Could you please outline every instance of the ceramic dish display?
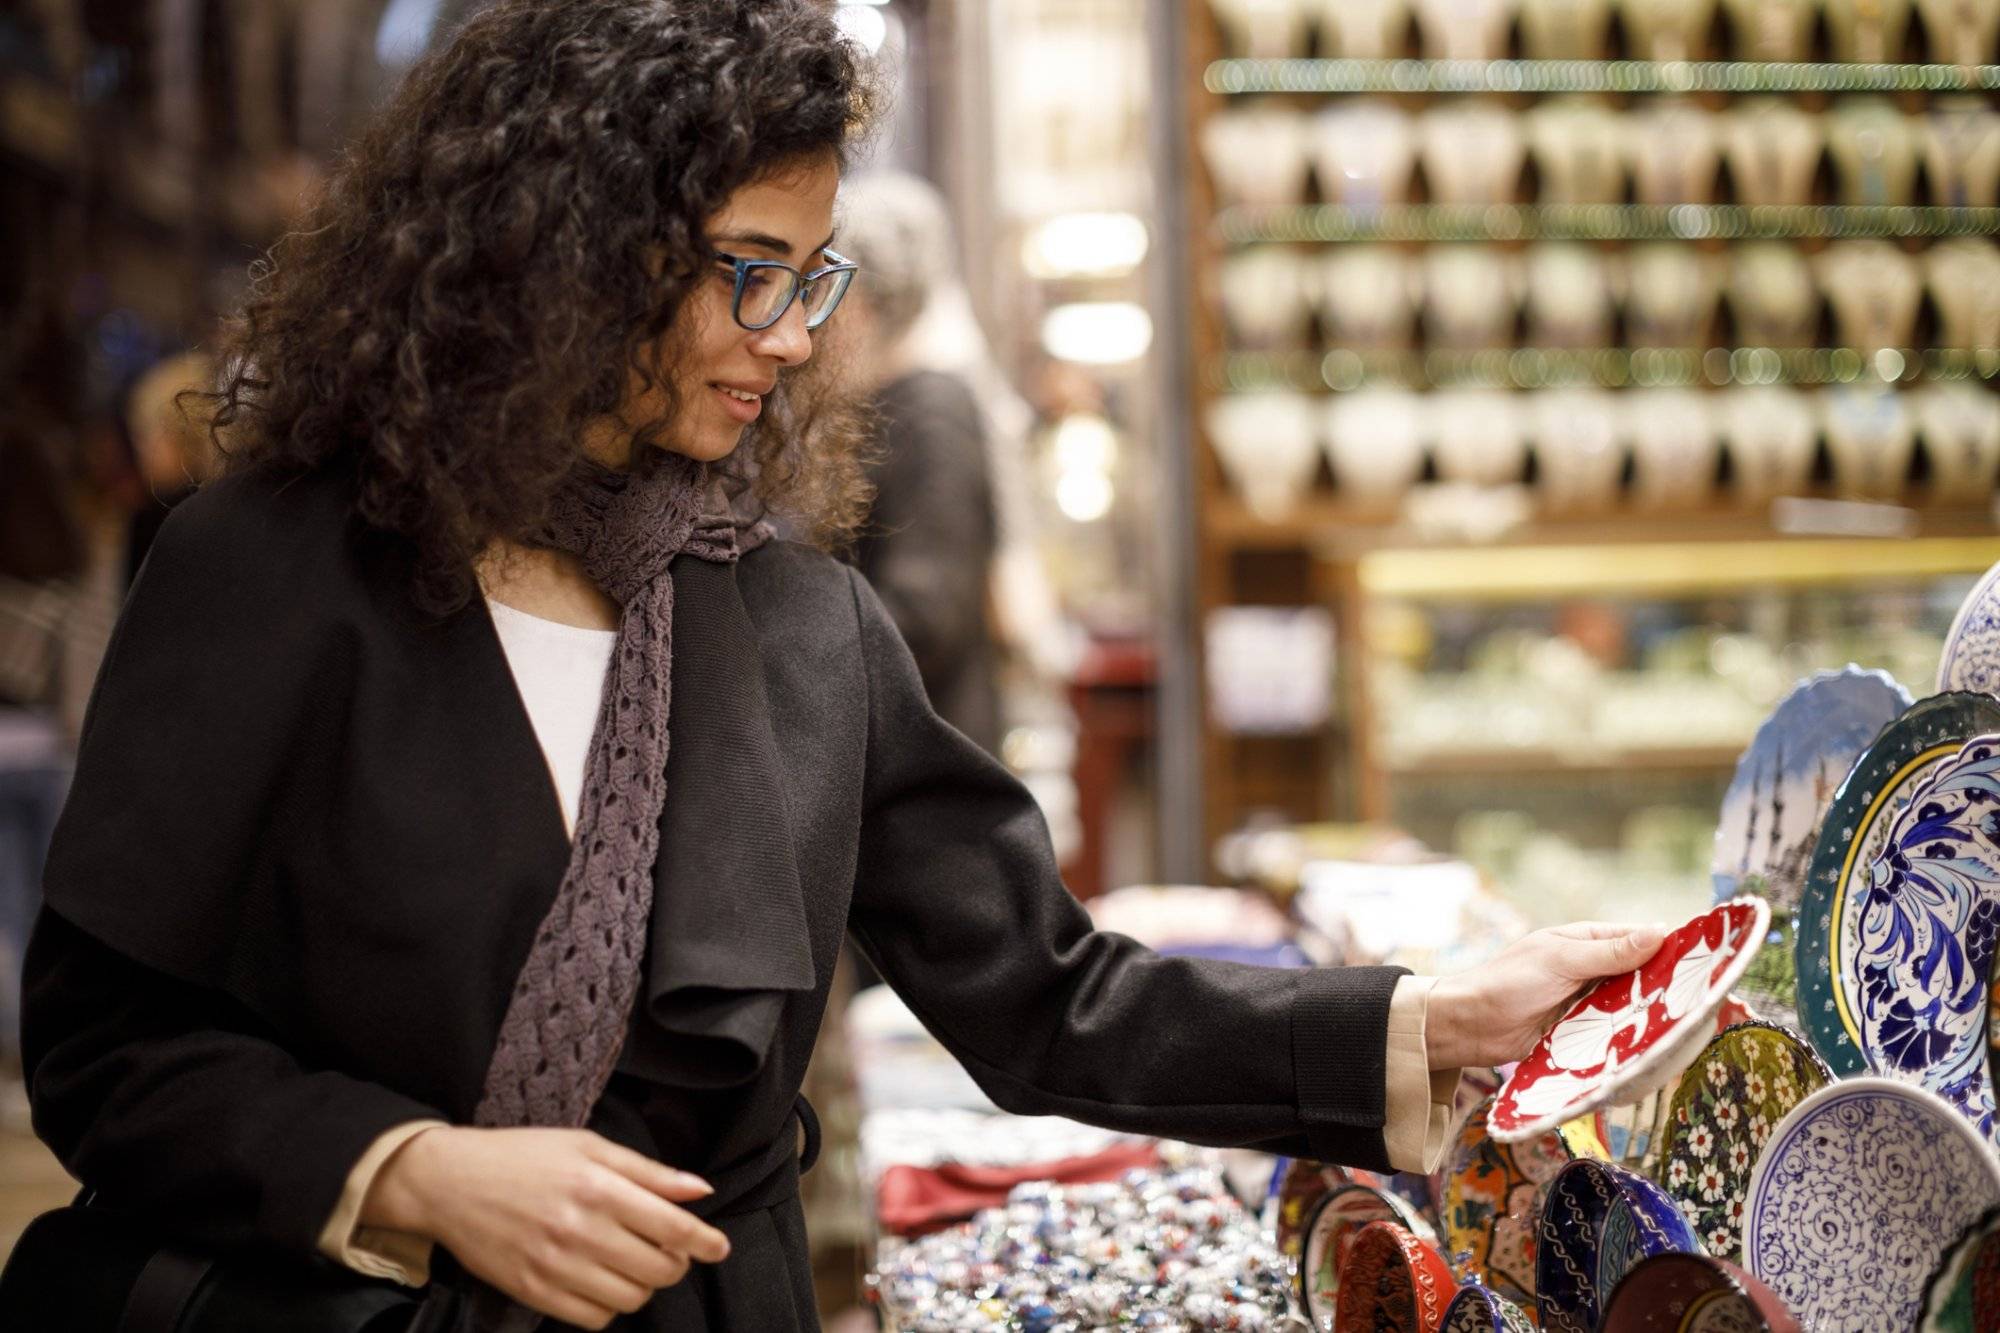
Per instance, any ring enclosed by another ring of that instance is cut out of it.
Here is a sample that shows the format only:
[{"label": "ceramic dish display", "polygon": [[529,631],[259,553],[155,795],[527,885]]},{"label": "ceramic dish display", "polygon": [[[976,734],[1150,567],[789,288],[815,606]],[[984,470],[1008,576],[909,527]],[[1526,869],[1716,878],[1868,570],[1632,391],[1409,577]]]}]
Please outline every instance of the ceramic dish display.
[{"label": "ceramic dish display", "polygon": [[1429,1227],[1401,1197],[1366,1185],[1342,1185],[1326,1193],[1314,1207],[1306,1227],[1296,1287],[1302,1305],[1316,1320],[1332,1318],[1351,1245],[1362,1229],[1376,1222],[1393,1222],[1422,1241],[1435,1239]]},{"label": "ceramic dish display", "polygon": [[[1363,1228],[1354,1239],[1343,1269],[1343,1278],[1331,1325],[1335,1333],[1372,1333],[1388,1328],[1404,1333],[1436,1333],[1458,1288],[1441,1256],[1410,1231],[1391,1222],[1375,1222]],[[1316,1324],[1324,1315],[1324,1306],[1312,1306],[1307,1312]]]},{"label": "ceramic dish display", "polygon": [[1642,1260],[1621,1282],[1606,1309],[1599,1333],[1799,1333],[1799,1324],[1766,1286],[1732,1263],[1696,1253],[1670,1253]]},{"label": "ceramic dish display", "polygon": [[1918,1080],[1961,1110],[1985,1136],[1992,1136],[1995,1105],[1985,1037],[1987,999],[2000,913],[2000,734],[1970,739],[1957,754],[1935,764],[1913,790],[1909,804],[1894,819],[1861,887],[1859,944],[1852,961],[1839,959],[1841,985],[1851,986],[1862,1051],[1876,1072]]},{"label": "ceramic dish display", "polygon": [[1937,687],[1940,692],[1955,690],[2000,693],[2000,564],[1995,565],[1981,578],[1961,604],[1947,637],[1940,661]]},{"label": "ceramic dish display", "polygon": [[1270,1219],[1281,1255],[1297,1262],[1303,1251],[1305,1233],[1317,1204],[1331,1190],[1348,1184],[1379,1185],[1379,1178],[1368,1172],[1357,1173],[1347,1168],[1300,1159],[1285,1159],[1281,1163],[1273,1183],[1275,1215]]},{"label": "ceramic dish display", "polygon": [[1595,1333],[1606,1301],[1626,1272],[1647,1256],[1675,1252],[1700,1252],[1699,1242],[1677,1208],[1657,1187],[1636,1173],[1605,1163],[1579,1160],[1566,1166],[1549,1186],[1539,1222],[1536,1273],[1538,1321],[1545,1333]]},{"label": "ceramic dish display", "polygon": [[1535,1324],[1523,1308],[1488,1288],[1474,1285],[1461,1287],[1445,1314],[1439,1333],[1535,1333]]},{"label": "ceramic dish display", "polygon": [[2000,1328],[2000,1210],[1994,1210],[1980,1217],[1950,1249],[1926,1288],[1917,1333],[1981,1333]]},{"label": "ceramic dish display", "polygon": [[1855,965],[1860,957],[1871,867],[1885,846],[1891,823],[1907,808],[1912,792],[1937,764],[1951,757],[1972,737],[2000,730],[2000,701],[1982,693],[1952,692],[1925,698],[1890,723],[1862,754],[1834,794],[1814,850],[1796,924],[1795,943],[1801,1028],[1837,1076],[1859,1073],[1868,1066],[1861,1048],[1860,998]]},{"label": "ceramic dish display", "polygon": [[1770,714],[1739,761],[1722,806],[1711,873],[1717,902],[1742,893],[1762,893],[1778,911],[1796,908],[1822,816],[1837,784],[1888,723],[1911,705],[1911,695],[1887,673],[1851,665],[1839,671],[1819,673],[1801,682]]},{"label": "ceramic dish display", "polygon": [[1670,932],[1656,955],[1638,970],[1604,980],[1577,1002],[1519,1063],[1500,1092],[1488,1120],[1495,1140],[1518,1143],[1602,1106],[1641,1099],[1674,1077],[1712,1035],[1714,1014],[1763,944],[1769,928],[1769,909],[1761,899],[1745,897],[1715,907]]},{"label": "ceramic dish display", "polygon": [[1894,1080],[1863,1076],[1830,1085],[1805,1100],[1775,1130],[1753,1173],[1745,1231],[1746,1266],[1810,1328],[1909,1329],[1916,1321],[1926,1285],[1948,1247],[1977,1217],[2000,1202],[2000,1166],[1967,1119],[1933,1093]]},{"label": "ceramic dish display", "polygon": [[1858,956],[1869,869],[1886,844],[1891,822],[1907,808],[1912,792],[1936,764],[1955,755],[1966,739],[1994,729],[2000,706],[1989,696],[1956,691],[1921,700],[1887,728],[1861,757],[1836,794],[1814,855],[1799,920],[1798,957],[1805,1029],[1840,1075],[1860,1070],[1866,1063],[1856,1043],[1860,1036],[1855,981],[1842,972]]},{"label": "ceramic dish display", "polygon": [[1743,1215],[1751,1173],[1772,1129],[1805,1097],[1832,1081],[1832,1074],[1800,1036],[1775,1025],[1753,1022],[1730,1028],[1704,1047],[1672,1095],[1663,1138],[1660,1176],[1664,1189],[1682,1210],[1710,1255],[1734,1261],[1741,1252]]},{"label": "ceramic dish display", "polygon": [[1494,1099],[1488,1098],[1466,1119],[1448,1156],[1441,1191],[1442,1250],[1462,1279],[1482,1282],[1515,1301],[1533,1303],[1535,1238],[1540,1191],[1574,1157],[1560,1130],[1550,1130],[1515,1145],[1497,1143],[1490,1135],[1486,1120]]},{"label": "ceramic dish display", "polygon": [[1721,808],[1711,872],[1717,902],[1739,893],[1761,893],[1771,902],[1777,948],[1766,950],[1739,990],[1761,1017],[1793,1027],[1797,1020],[1797,981],[1792,919],[1799,903],[1824,812],[1835,788],[1884,727],[1912,703],[1909,693],[1888,674],[1851,665],[1838,672],[1822,672],[1800,683],[1767,718],[1740,760]]}]

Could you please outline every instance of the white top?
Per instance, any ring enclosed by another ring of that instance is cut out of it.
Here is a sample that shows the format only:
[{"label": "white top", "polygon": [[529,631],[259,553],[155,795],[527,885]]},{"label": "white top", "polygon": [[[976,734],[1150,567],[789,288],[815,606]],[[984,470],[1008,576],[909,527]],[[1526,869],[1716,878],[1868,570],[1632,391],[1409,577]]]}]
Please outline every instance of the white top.
[{"label": "white top", "polygon": [[486,602],[523,704],[543,750],[560,801],[567,830],[573,834],[580,807],[581,792],[605,682],[618,632],[573,626],[540,618],[488,598]]}]

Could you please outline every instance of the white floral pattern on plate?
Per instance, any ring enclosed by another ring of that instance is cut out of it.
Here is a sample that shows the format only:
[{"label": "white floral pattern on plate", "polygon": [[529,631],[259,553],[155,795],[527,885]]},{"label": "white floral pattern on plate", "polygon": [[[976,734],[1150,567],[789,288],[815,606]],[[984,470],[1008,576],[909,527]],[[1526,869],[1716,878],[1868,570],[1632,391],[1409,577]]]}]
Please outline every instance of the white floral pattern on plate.
[{"label": "white floral pattern on plate", "polygon": [[1698,1049],[1714,1032],[1705,1024],[1765,941],[1770,911],[1761,899],[1741,898],[1709,910],[1670,933],[1656,957],[1636,971],[1605,980],[1574,1005],[1519,1065],[1500,1092],[1489,1121],[1495,1140],[1516,1143],[1598,1107],[1641,1096],[1679,1071],[1674,1059],[1692,1042]]}]

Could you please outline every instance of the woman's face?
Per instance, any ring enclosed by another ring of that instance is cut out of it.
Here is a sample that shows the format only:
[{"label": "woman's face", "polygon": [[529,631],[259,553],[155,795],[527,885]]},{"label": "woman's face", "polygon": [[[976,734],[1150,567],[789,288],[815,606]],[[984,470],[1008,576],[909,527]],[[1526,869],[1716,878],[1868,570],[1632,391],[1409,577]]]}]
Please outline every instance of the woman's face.
[{"label": "woman's face", "polygon": [[[734,451],[744,429],[759,417],[781,370],[804,364],[813,351],[802,302],[795,301],[773,326],[755,332],[742,328],[733,317],[734,269],[717,261],[700,277],[658,350],[674,363],[669,373],[677,400],[675,417],[660,439],[660,447],[709,463]],[[829,157],[740,188],[706,224],[704,234],[710,247],[736,257],[777,259],[807,273],[826,263],[821,251],[832,241],[832,219],[839,178],[838,165]],[[629,423],[653,419],[665,408],[658,391],[638,389],[621,414]],[[607,438],[586,446],[601,462],[620,462],[627,441]]]}]

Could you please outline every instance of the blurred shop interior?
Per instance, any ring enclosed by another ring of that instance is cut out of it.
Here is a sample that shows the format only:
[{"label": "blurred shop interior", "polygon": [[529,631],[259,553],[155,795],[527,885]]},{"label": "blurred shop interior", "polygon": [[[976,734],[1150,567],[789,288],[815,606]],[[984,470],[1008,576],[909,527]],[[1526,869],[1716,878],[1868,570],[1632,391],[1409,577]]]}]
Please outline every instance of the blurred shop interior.
[{"label": "blurred shop interior", "polygon": [[[1710,902],[1718,810],[1745,745],[1799,679],[1856,662],[1927,694],[1959,603],[2000,553],[1993,484],[2000,467],[2000,114],[1993,52],[2000,5],[1720,0],[894,0],[838,6],[894,87],[893,113],[860,170],[930,181],[949,215],[960,282],[933,285],[915,328],[981,402],[998,531],[984,580],[999,711],[991,742],[1040,799],[1072,889],[1114,927],[1159,944],[1449,968],[1532,926],[1579,918],[1676,921]],[[476,0],[9,0],[0,7],[0,1028],[8,1142],[29,1162],[12,981],[89,688],[142,545],[207,457],[171,400],[207,373],[201,348],[361,116]],[[865,1302],[885,1170],[950,1158],[959,1115],[991,1108],[891,998],[868,991],[837,1019],[819,1093],[834,1144],[812,1217],[828,1315]],[[24,1165],[0,1182],[0,1251],[33,1213],[68,1197],[59,1170]],[[1010,1161],[1103,1150],[1042,1125]]]}]

